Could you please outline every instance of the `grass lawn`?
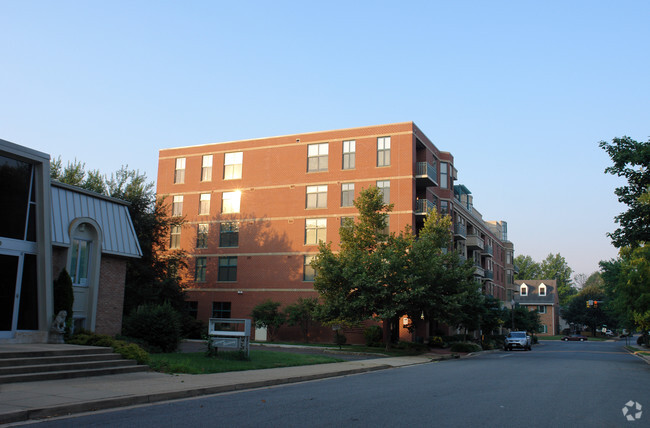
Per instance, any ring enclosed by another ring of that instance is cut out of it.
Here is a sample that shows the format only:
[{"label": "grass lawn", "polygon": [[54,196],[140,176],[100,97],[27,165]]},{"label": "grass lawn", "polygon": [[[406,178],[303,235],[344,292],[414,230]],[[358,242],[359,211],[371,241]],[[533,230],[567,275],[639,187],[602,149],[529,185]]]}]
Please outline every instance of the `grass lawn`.
[{"label": "grass lawn", "polygon": [[153,370],[168,373],[177,373],[200,374],[214,373],[284,367],[340,362],[341,359],[323,355],[299,354],[259,350],[250,350],[250,360],[239,360],[231,353],[222,353],[216,358],[206,357],[204,352],[188,353],[172,353],[150,354],[150,366]]},{"label": "grass lawn", "polygon": [[393,346],[390,350],[386,351],[384,346],[378,347],[370,347],[362,345],[342,345],[339,350],[339,346],[334,344],[322,344],[286,342],[256,342],[259,344],[270,347],[281,344],[290,345],[295,345],[326,348],[334,350],[338,352],[363,353],[378,354],[390,356],[408,356],[419,355],[427,351],[425,347],[423,350],[412,348],[399,349]]}]

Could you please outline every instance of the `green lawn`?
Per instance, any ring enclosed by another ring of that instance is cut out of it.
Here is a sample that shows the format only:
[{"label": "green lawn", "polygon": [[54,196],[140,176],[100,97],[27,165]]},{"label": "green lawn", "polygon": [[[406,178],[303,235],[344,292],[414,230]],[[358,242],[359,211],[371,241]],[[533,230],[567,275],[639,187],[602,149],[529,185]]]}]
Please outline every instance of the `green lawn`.
[{"label": "green lawn", "polygon": [[308,354],[299,354],[259,350],[250,350],[250,360],[241,360],[234,358],[232,354],[223,353],[216,358],[206,357],[204,352],[190,353],[166,353],[150,355],[150,366],[153,370],[168,373],[177,373],[200,374],[215,373],[283,367],[339,362],[343,360],[329,356]]}]

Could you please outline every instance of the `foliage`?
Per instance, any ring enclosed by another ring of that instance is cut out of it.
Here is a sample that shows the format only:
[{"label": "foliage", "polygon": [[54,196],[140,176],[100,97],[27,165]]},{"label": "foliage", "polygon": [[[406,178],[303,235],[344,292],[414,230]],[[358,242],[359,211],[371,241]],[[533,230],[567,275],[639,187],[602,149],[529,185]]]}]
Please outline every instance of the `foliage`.
[{"label": "foliage", "polygon": [[375,186],[361,191],[354,204],[359,213],[357,220],[340,229],[341,247],[337,254],[330,243],[320,243],[318,256],[311,262],[317,273],[313,287],[320,293],[323,303],[323,315],[325,319],[340,319],[357,322],[373,318],[383,321],[383,340],[388,349],[391,341],[391,326],[398,317],[406,315],[411,319],[420,318],[423,314],[429,319],[450,323],[456,321],[458,312],[464,300],[478,291],[472,280],[473,269],[470,262],[464,262],[456,252],[445,250],[451,247],[451,219],[431,210],[417,239],[408,226],[398,234],[385,235],[386,216],[392,209],[392,205],[384,204],[382,194]]},{"label": "foliage", "polygon": [[149,360],[149,354],[135,343],[129,343],[122,340],[118,340],[106,335],[101,335],[85,331],[72,335],[65,343],[89,346],[94,346],[111,347],[113,351],[119,354],[124,358],[134,360],[139,364],[148,364]]},{"label": "foliage", "polygon": [[[538,310],[531,311],[527,308],[522,306],[517,306],[513,309],[506,308],[504,311],[504,327],[505,327],[511,330],[533,332],[537,332],[541,325]],[[514,327],[512,323],[513,315],[514,311]]]},{"label": "foliage", "polygon": [[382,342],[383,335],[382,328],[378,326],[374,325],[365,328],[363,333],[366,345],[366,346],[373,347],[380,346]]},{"label": "foliage", "polygon": [[430,336],[427,342],[429,347],[432,348],[443,348],[445,344],[441,336]]},{"label": "foliage", "polygon": [[483,351],[482,350],[481,346],[471,342],[455,342],[450,345],[450,351],[453,352],[469,352],[467,353]]},{"label": "foliage", "polygon": [[315,318],[318,304],[318,298],[304,298],[300,297],[296,302],[287,306],[284,311],[288,325],[292,326],[299,325],[301,329],[305,343],[309,343],[309,329]]},{"label": "foliage", "polygon": [[538,279],[541,275],[541,269],[539,264],[533,260],[531,256],[521,254],[514,257],[514,263],[518,269],[518,273],[516,273],[515,278],[517,280],[527,280]]},{"label": "foliage", "polygon": [[50,164],[50,174],[51,178],[63,183],[72,185],[101,194],[106,194],[106,189],[105,180],[101,173],[97,170],[85,171],[85,163],[78,162],[76,159],[72,162],[68,162],[64,168],[61,159],[59,156],[57,159],[53,159]]},{"label": "foliage", "polygon": [[347,340],[346,336],[337,329],[338,330],[334,330],[334,340],[335,344],[339,346],[339,348],[347,342]]},{"label": "foliage", "polygon": [[635,248],[646,242],[650,242],[650,205],[646,202],[648,189],[650,185],[650,140],[646,142],[638,142],[626,136],[620,138],[614,138],[610,144],[602,140],[598,145],[608,153],[614,165],[606,168],[604,172],[620,177],[626,177],[627,185],[614,189],[619,202],[628,206],[627,211],[616,216],[615,220],[620,226],[616,231],[607,234],[612,238],[613,245],[619,248],[628,246]]},{"label": "foliage", "polygon": [[140,306],[124,319],[123,328],[123,334],[128,337],[139,339],[145,342],[148,346],[151,352],[171,352],[177,349],[180,340],[181,328],[181,324],[178,312],[168,303],[161,305],[148,304]]},{"label": "foliage", "polygon": [[267,328],[267,330],[269,341],[274,341],[277,330],[285,321],[285,316],[280,312],[279,308],[282,304],[279,302],[275,302],[269,299],[253,307],[251,314],[251,316],[254,320],[256,328]]},{"label": "foliage", "polygon": [[68,332],[72,321],[73,313],[74,296],[72,279],[65,268],[60,273],[58,277],[53,283],[53,295],[54,315],[58,314],[59,311],[64,310],[67,312],[66,323],[66,329]]}]

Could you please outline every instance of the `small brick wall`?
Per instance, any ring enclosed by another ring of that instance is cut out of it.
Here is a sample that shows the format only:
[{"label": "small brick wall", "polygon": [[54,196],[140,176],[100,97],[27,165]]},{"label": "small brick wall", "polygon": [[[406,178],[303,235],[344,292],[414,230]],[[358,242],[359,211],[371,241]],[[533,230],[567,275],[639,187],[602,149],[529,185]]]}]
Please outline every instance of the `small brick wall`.
[{"label": "small brick wall", "polygon": [[102,254],[100,273],[95,332],[101,334],[115,335],[121,332],[124,295],[124,288],[126,273],[126,260],[108,255]]}]

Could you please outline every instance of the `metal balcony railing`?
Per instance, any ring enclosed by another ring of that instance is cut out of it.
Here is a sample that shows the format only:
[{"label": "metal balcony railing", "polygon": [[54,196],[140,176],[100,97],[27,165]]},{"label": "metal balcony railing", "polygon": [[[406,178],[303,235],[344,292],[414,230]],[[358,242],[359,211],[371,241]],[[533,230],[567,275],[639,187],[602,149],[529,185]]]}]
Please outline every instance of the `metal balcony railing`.
[{"label": "metal balcony railing", "polygon": [[436,166],[431,164],[427,162],[416,162],[416,177],[427,177],[433,184],[438,185],[438,175]]},{"label": "metal balcony railing", "polygon": [[467,234],[466,229],[466,225],[460,223],[456,223],[454,226],[454,234],[464,239],[466,238]]},{"label": "metal balcony railing", "polygon": [[421,215],[425,215],[431,210],[432,210],[436,209],[436,205],[432,202],[426,199],[418,199],[416,202],[416,214]]}]

